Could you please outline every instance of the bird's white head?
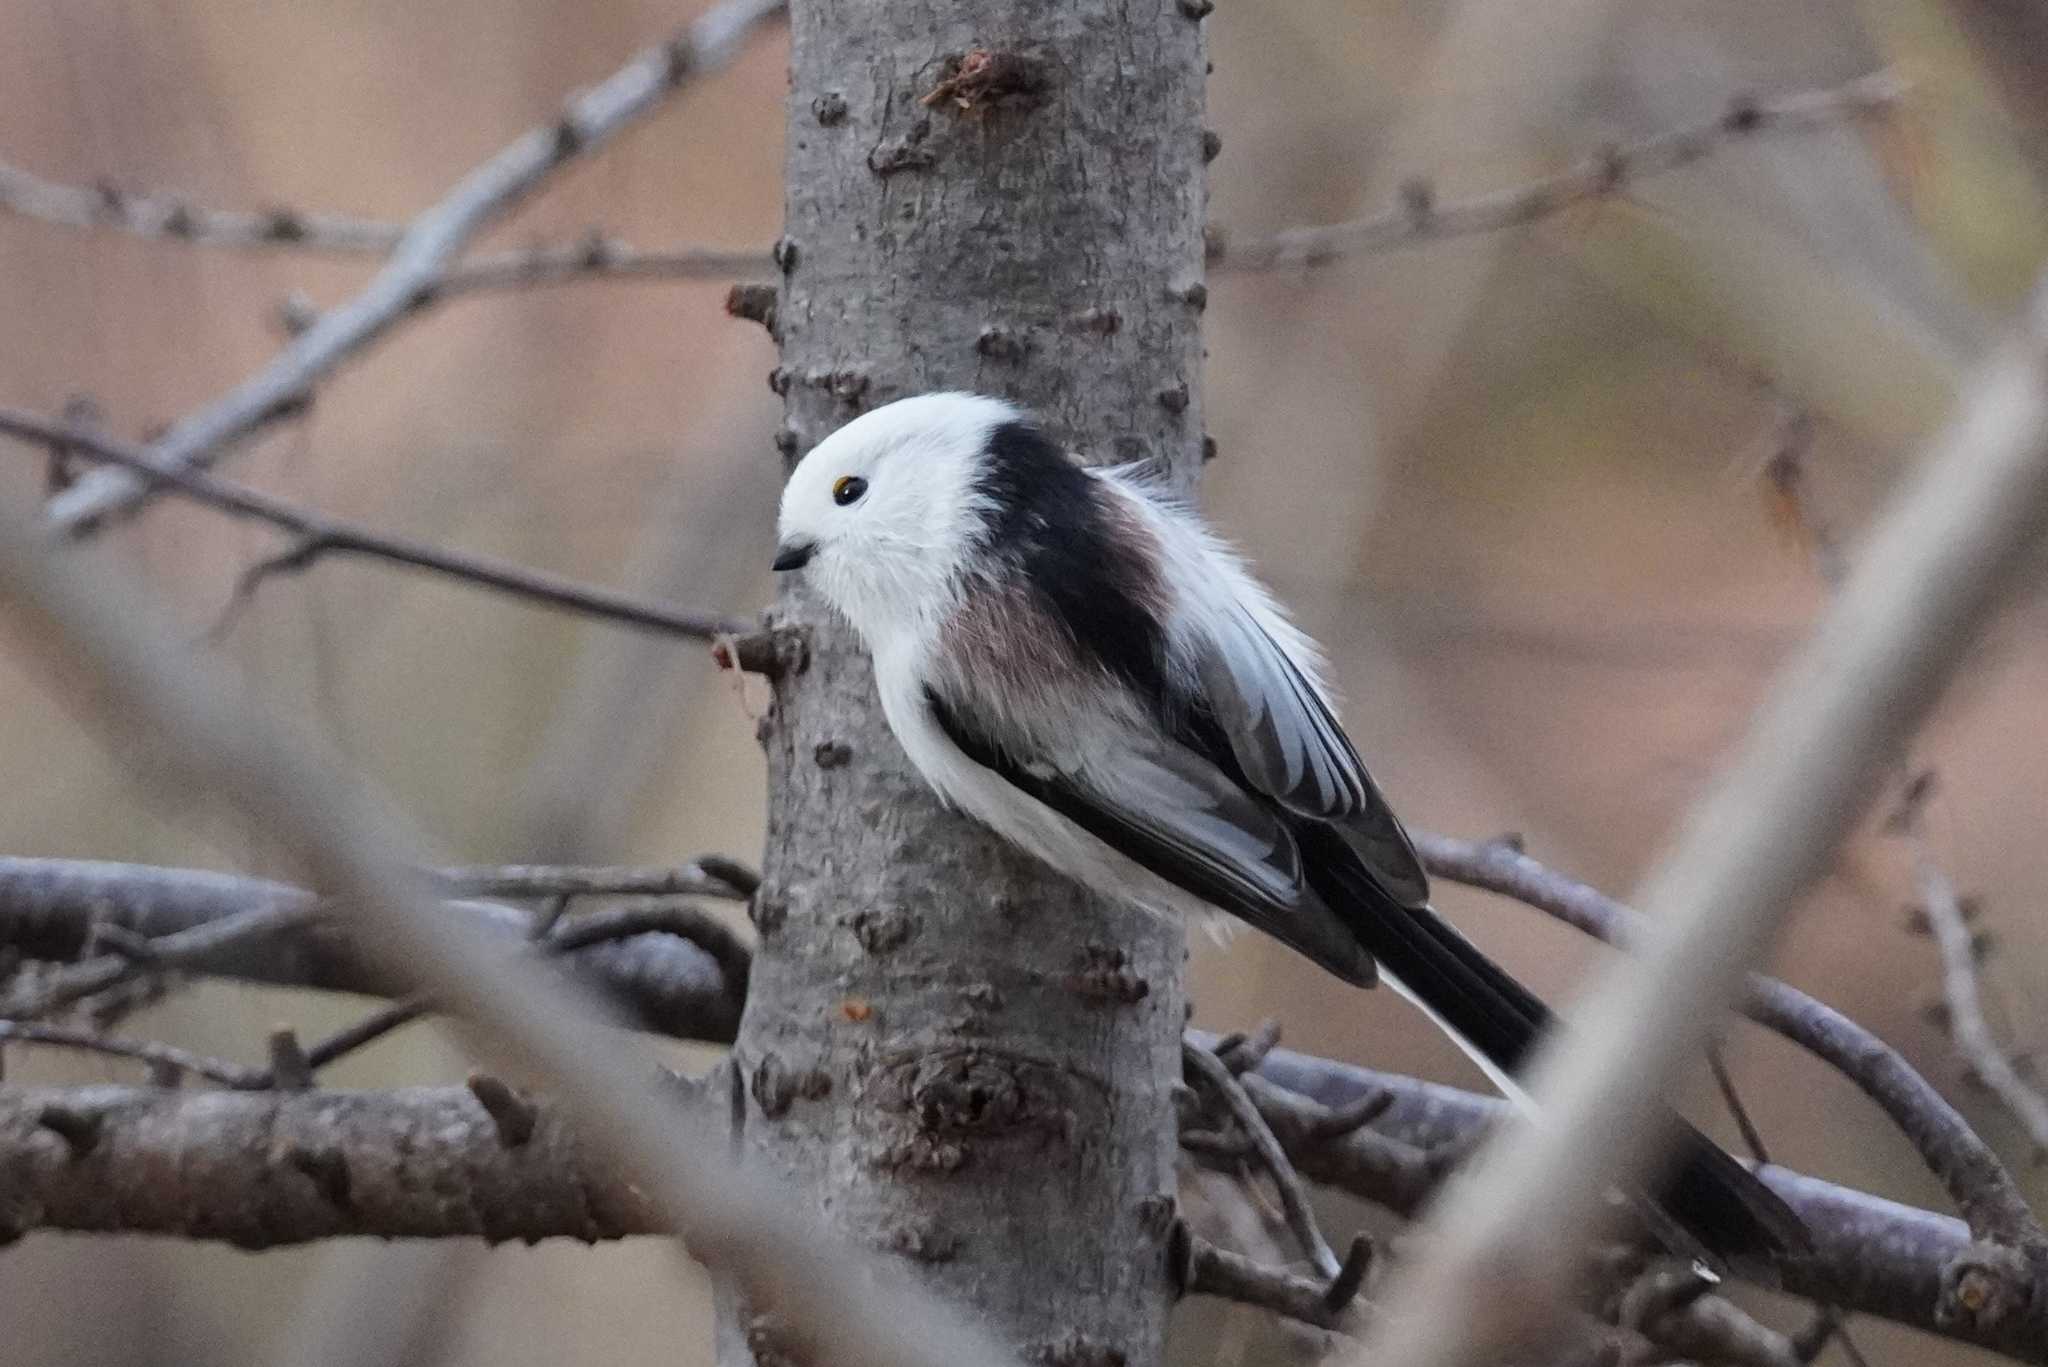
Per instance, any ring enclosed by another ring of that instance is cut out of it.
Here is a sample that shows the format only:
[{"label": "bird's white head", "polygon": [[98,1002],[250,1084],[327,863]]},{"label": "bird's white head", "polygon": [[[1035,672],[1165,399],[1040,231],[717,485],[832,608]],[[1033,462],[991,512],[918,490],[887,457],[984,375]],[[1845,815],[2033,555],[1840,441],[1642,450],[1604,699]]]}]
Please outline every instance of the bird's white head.
[{"label": "bird's white head", "polygon": [[800,571],[876,652],[888,639],[927,628],[945,613],[983,525],[978,487],[993,432],[1024,419],[1020,411],[1004,401],[967,393],[936,393],[898,400],[854,419],[811,449],[789,477],[781,499],[776,570]]}]

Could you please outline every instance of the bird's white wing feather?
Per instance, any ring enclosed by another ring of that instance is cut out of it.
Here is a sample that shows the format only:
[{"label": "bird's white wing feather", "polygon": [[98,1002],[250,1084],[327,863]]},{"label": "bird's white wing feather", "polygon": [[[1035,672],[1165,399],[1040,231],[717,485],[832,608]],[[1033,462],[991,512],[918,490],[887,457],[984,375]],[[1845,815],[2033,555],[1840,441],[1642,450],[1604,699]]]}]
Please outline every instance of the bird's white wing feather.
[{"label": "bird's white wing feather", "polygon": [[1141,482],[1111,472],[1104,481],[1128,498],[1156,536],[1175,602],[1174,649],[1247,783],[1292,812],[1331,823],[1365,862],[1385,891],[1403,904],[1421,906],[1428,901],[1427,879],[1403,830],[1345,734],[1321,680],[1321,660],[1313,643],[1297,630],[1236,553],[1168,497]]}]

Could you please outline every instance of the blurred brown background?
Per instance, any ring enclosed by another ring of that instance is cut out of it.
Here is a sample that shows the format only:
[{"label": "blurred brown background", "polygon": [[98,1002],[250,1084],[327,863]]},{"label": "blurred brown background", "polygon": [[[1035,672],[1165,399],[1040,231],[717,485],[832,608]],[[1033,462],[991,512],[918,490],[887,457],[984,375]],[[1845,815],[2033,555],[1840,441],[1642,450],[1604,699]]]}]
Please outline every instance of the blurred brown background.
[{"label": "blurred brown background", "polygon": [[[1208,316],[1210,425],[1221,446],[1204,499],[1331,649],[1358,744],[1412,822],[1464,834],[1523,831],[1534,854],[1622,893],[1639,875],[1825,597],[1806,552],[1773,516],[1760,468],[1784,412],[1813,416],[1812,508],[1845,534],[1879,501],[2048,248],[2048,83],[2030,6],[1963,0],[1352,3],[1223,3],[1212,25],[1213,218],[1238,238],[1382,208],[1407,176],[1427,175],[1442,200],[1512,184],[1600,146],[1717,113],[1731,94],[1823,86],[1890,64],[1915,82],[1909,105],[1886,122],[1757,142],[1521,232],[1429,245],[1305,274],[1218,277]],[[595,285],[461,300],[408,326],[232,467],[265,487],[414,534],[736,614],[763,605],[777,476],[766,335],[721,314],[722,284]],[[0,158],[56,179],[179,190],[202,202],[408,216],[516,132],[687,16],[688,4],[353,0],[0,0]],[[220,649],[394,793],[451,858],[758,856],[762,784],[749,695],[691,646],[652,642],[361,564],[272,583]],[[678,1293],[666,1245],[513,1249],[330,1247],[275,1254],[43,1236],[0,1254],[7,1362],[153,1364],[374,1360],[461,1364],[708,1361],[708,1298]],[[0,402],[53,410],[88,392],[127,435],[197,407],[277,347],[276,304],[295,289],[323,307],[353,292],[368,266],[145,242],[0,218]],[[1961,887],[1983,895],[2002,949],[1987,972],[1998,1021],[2020,1050],[2048,1036],[2048,879],[2047,618],[2025,603],[1975,658],[1914,761],[1940,767],[1935,846]],[[638,244],[765,244],[777,231],[783,71],[779,38],[557,183],[493,241],[566,240],[597,224]],[[0,660],[1,850],[268,870],[264,832],[146,800],[49,691]],[[1904,933],[1905,853],[1873,830],[1794,922],[1777,969],[1878,1030],[1945,1085],[2010,1160],[2028,1159],[2018,1129],[1963,1081],[1917,1006],[1936,981],[1931,945]],[[1199,1020],[1226,1029],[1278,1014],[1296,1047],[1478,1085],[1458,1055],[1389,994],[1358,995],[1250,937],[1196,948]],[[1741,1026],[1730,1059],[1778,1160],[1941,1209],[1942,1195],[1874,1110],[1819,1065]],[[168,506],[119,536],[201,631],[262,534]],[[213,986],[184,994],[136,1024],[222,1054],[251,1054],[273,1020],[336,1024],[353,1004]],[[1598,952],[1528,910],[1448,889],[1441,904],[1530,983],[1565,1002]],[[345,1065],[338,1083],[453,1077],[454,1049],[424,1027]],[[1972,1356],[1867,1325],[1858,1337],[1877,1362],[1964,1362]],[[1183,1362],[1235,1361],[1256,1342],[1206,1321],[1181,1344]],[[122,1076],[93,1064],[9,1057],[13,1078]],[[35,491],[40,462],[17,449],[8,493]],[[1694,1113],[1732,1136],[1703,1087]]]}]

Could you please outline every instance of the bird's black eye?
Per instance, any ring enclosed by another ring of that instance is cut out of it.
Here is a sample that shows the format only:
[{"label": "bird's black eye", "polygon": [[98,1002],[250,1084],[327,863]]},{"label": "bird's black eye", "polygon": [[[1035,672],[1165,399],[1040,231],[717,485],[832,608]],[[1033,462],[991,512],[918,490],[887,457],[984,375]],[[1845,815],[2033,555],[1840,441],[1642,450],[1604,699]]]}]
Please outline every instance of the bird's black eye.
[{"label": "bird's black eye", "polygon": [[863,496],[868,487],[868,482],[860,476],[840,476],[832,485],[832,495],[835,503],[842,507],[852,504]]}]

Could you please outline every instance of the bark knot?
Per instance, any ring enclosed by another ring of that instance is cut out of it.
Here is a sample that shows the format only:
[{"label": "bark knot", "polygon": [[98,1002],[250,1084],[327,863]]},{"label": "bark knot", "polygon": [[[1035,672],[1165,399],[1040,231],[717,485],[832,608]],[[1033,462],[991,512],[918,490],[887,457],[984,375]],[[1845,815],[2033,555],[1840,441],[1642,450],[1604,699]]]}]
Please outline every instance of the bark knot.
[{"label": "bark knot", "polygon": [[741,320],[755,322],[768,331],[771,337],[779,340],[780,334],[777,322],[779,287],[773,284],[758,282],[746,282],[733,285],[728,292],[724,307],[728,315]]},{"label": "bark knot", "polygon": [[925,107],[950,107],[964,113],[984,113],[1000,107],[1028,109],[1040,103],[1051,82],[1049,63],[1024,53],[976,48],[945,61],[940,80],[921,102]]},{"label": "bark knot", "polygon": [[1992,1330],[2010,1317],[2026,1311],[2040,1271],[2034,1264],[2048,1259],[2030,1258],[2026,1250],[1978,1240],[1955,1259],[1943,1272],[1941,1296],[1936,1309],[1936,1322],[1945,1327],[1969,1326]]},{"label": "bark knot", "polygon": [[1069,977],[1069,983],[1077,995],[1085,999],[1132,1006],[1146,999],[1150,991],[1149,983],[1129,970],[1127,954],[1120,947],[1090,943],[1081,949],[1077,970]]},{"label": "bark knot", "polygon": [[867,164],[876,176],[886,178],[902,172],[930,169],[937,161],[936,152],[926,144],[933,127],[929,118],[919,117],[903,137],[878,144],[868,155]]},{"label": "bark knot", "polygon": [[828,1095],[833,1087],[830,1075],[820,1068],[791,1069],[776,1053],[768,1052],[759,1060],[749,1080],[749,1090],[761,1112],[766,1118],[775,1119],[787,1114],[797,1100],[816,1100]]},{"label": "bark knot", "polygon": [[883,1249],[917,1262],[935,1264],[950,1262],[958,1257],[962,1244],[960,1236],[931,1224],[906,1222],[885,1228],[879,1242]]},{"label": "bark knot", "polygon": [[864,950],[871,954],[883,954],[900,947],[913,937],[917,929],[917,919],[911,914],[895,908],[863,909],[844,917],[843,921]]},{"label": "bark knot", "polygon": [[883,1164],[949,1170],[964,1162],[966,1155],[959,1141],[971,1138],[990,1140],[1031,1131],[1065,1138],[1079,1123],[1068,1101],[1065,1078],[1053,1067],[982,1045],[968,1044],[894,1055],[881,1061],[867,1087],[878,1112],[908,1123],[912,1131],[884,1147],[880,1155]]},{"label": "bark knot", "polygon": [[813,116],[821,126],[830,127],[837,126],[846,120],[849,110],[848,102],[841,92],[829,91],[815,98],[812,104]]}]

